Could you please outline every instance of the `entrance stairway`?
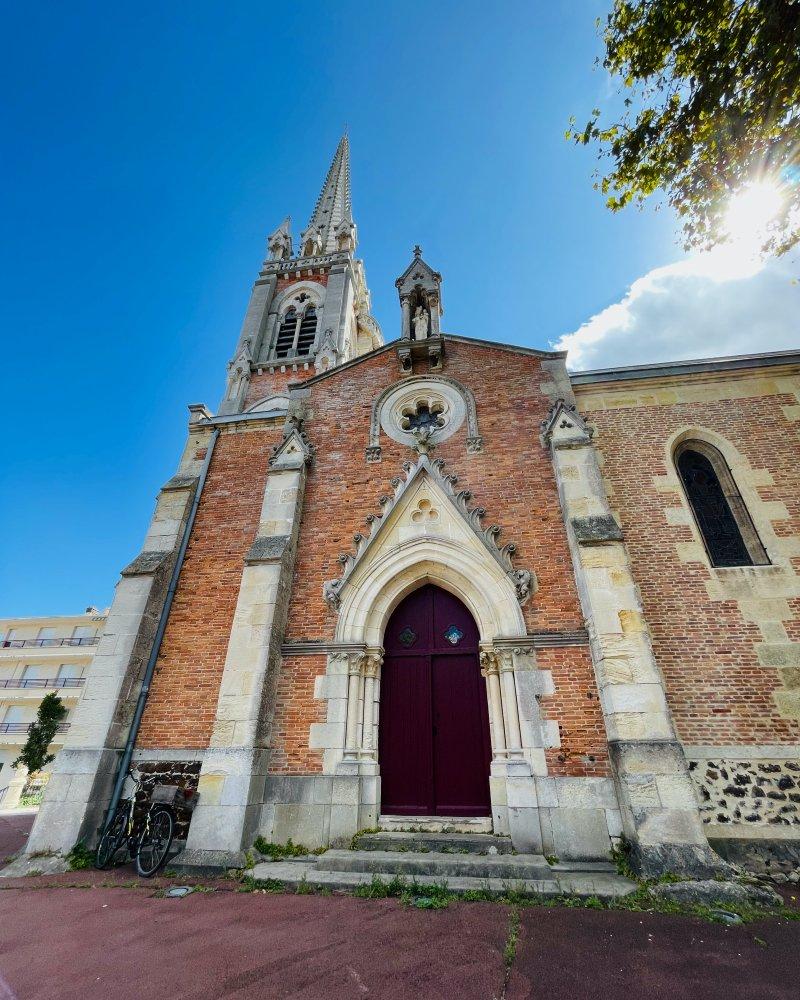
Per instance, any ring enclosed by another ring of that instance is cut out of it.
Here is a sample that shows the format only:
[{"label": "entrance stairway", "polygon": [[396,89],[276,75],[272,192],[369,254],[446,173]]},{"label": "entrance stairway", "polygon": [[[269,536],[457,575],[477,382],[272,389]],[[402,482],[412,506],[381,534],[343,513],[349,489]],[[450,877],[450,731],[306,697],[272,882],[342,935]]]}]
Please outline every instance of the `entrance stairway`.
[{"label": "entrance stairway", "polygon": [[614,866],[605,862],[574,862],[549,864],[542,855],[514,854],[510,838],[482,833],[466,833],[388,830],[361,835],[350,850],[331,849],[319,856],[307,856],[290,860],[257,864],[250,872],[254,879],[279,881],[288,888],[304,883],[311,887],[348,891],[379,878],[386,883],[397,875],[419,886],[446,884],[451,893],[461,894],[474,890],[485,890],[500,894],[510,889],[532,895],[556,896],[565,894],[610,899],[624,895],[637,888],[634,883],[618,875]]}]

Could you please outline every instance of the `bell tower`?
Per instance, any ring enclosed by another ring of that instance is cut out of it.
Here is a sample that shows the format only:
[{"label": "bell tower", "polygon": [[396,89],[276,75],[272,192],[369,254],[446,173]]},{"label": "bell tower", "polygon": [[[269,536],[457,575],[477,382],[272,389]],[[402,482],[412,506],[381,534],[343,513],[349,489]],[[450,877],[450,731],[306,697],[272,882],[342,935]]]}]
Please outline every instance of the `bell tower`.
[{"label": "bell tower", "polygon": [[226,390],[218,412],[222,415],[243,411],[252,371],[307,373],[314,374],[332,368],[384,344],[380,328],[371,313],[363,262],[356,257],[357,229],[352,215],[349,140],[346,133],[341,139],[312,214],[295,247],[288,216],[268,237],[266,258],[256,279],[236,349],[228,367]]}]

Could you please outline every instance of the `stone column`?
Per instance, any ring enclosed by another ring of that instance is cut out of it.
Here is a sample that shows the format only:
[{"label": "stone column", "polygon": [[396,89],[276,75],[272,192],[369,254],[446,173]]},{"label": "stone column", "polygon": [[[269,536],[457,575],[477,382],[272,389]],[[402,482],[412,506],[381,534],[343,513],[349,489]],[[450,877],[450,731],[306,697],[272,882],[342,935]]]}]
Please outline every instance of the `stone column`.
[{"label": "stone column", "polygon": [[186,848],[175,860],[175,866],[192,873],[244,865],[244,853],[256,835],[264,794],[268,760],[268,735],[295,559],[307,466],[313,453],[297,427],[289,424],[283,441],[271,459],[257,534],[245,560],[221,683],[210,745],[203,760],[198,785],[198,800],[189,831]]},{"label": "stone column", "polygon": [[383,658],[382,653],[367,653],[364,669],[364,694],[363,705],[362,758],[368,765],[377,763],[376,720],[376,708],[378,679]]},{"label": "stone column", "polygon": [[513,656],[510,651],[504,651],[497,655],[502,696],[502,708],[505,727],[507,755],[509,760],[522,760],[523,756],[514,669]]},{"label": "stone column", "polygon": [[322,312],[318,322],[318,331],[333,330],[337,348],[342,352],[347,332],[348,319],[351,309],[353,294],[353,282],[349,263],[332,266],[329,273]]},{"label": "stone column", "polygon": [[482,674],[486,677],[495,747],[491,771],[492,804],[496,832],[508,832],[517,851],[524,853],[542,853],[542,838],[535,779],[522,747],[513,655],[511,651],[488,648],[481,651]]},{"label": "stone column", "polygon": [[482,676],[486,679],[487,693],[490,717],[492,722],[493,750],[493,762],[505,762],[507,755],[498,664],[497,657],[493,652],[482,651],[480,655]]},{"label": "stone column", "polygon": [[410,316],[410,302],[408,296],[403,296],[401,299],[401,339],[411,339]]},{"label": "stone column", "polygon": [[57,755],[26,850],[32,852],[67,853],[81,839],[92,845],[112,791],[119,754],[125,744],[134,707],[166,594],[173,566],[211,432],[199,422],[209,414],[203,405],[190,406],[189,437],[177,474],[163,486],[140,555],[122,572],[102,635],[98,643],[82,697],[77,706],[61,750]]},{"label": "stone column", "polygon": [[430,314],[430,328],[429,337],[440,337],[440,301],[437,293],[430,292],[428,295],[428,302]]},{"label": "stone column", "polygon": [[272,274],[267,277],[258,279],[253,288],[235,352],[235,358],[247,342],[255,359],[261,354],[267,318],[277,282],[277,275]]},{"label": "stone column", "polygon": [[344,755],[342,763],[350,766],[347,770],[352,769],[356,774],[359,755],[359,733],[361,694],[364,665],[366,661],[366,653],[357,653],[350,656],[348,662],[348,683],[347,712]]},{"label": "stone column", "polygon": [[574,408],[558,400],[542,428],[542,442],[550,448],[598,684],[625,835],[633,845],[637,864],[645,875],[673,871],[706,876],[724,865],[710,848],[703,829],[685,756],[675,733],[660,672],[651,647],[649,633],[620,528],[609,509],[596,452],[588,429]]}]

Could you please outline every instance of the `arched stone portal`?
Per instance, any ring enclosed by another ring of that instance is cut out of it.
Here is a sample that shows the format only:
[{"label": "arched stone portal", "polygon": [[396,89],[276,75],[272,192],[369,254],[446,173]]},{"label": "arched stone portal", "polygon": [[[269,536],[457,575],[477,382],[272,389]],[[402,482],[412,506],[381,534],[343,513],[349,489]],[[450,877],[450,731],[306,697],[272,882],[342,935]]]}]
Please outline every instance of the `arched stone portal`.
[{"label": "arched stone portal", "polygon": [[489,783],[491,751],[486,685],[480,673],[478,628],[464,603],[443,589],[427,583],[404,598],[393,612],[385,630],[379,726],[378,759],[382,782],[381,812],[385,815],[470,817],[491,815]]}]

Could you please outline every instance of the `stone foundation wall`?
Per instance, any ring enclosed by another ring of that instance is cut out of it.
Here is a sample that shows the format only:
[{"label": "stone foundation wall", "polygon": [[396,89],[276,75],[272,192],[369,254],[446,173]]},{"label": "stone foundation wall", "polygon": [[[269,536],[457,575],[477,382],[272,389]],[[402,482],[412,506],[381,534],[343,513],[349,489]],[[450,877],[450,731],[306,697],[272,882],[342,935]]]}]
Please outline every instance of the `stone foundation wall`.
[{"label": "stone foundation wall", "polygon": [[800,760],[759,759],[755,760],[733,760],[711,758],[689,761],[689,768],[699,794],[701,815],[705,824],[715,827],[731,827],[730,836],[740,836],[744,833],[732,827],[758,828],[771,828],[771,834],[777,837],[794,834],[800,841]]},{"label": "stone foundation wall", "polygon": [[[136,766],[143,776],[143,784],[137,799],[143,809],[152,796],[153,789],[156,784],[175,785],[184,790],[189,789],[196,795],[201,762],[197,761],[139,761]],[[191,817],[191,810],[179,807],[176,811],[176,824],[174,839],[185,840],[187,836]]]}]

